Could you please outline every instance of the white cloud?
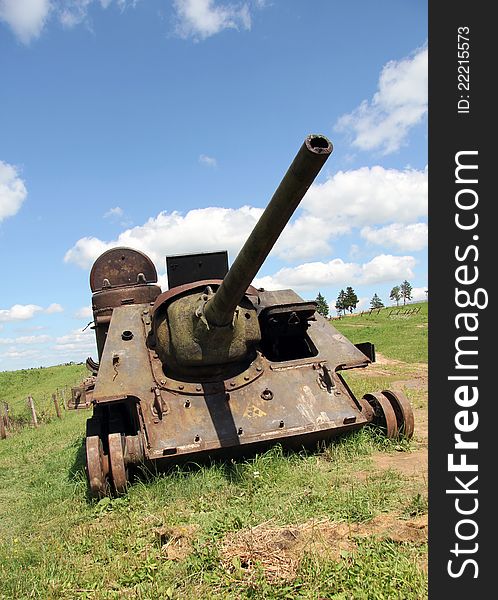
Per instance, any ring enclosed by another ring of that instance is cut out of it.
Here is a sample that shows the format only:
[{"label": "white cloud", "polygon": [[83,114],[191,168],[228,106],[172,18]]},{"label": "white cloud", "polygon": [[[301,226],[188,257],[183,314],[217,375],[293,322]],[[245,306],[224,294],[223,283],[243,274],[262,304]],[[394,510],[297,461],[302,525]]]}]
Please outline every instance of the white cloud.
[{"label": "white cloud", "polygon": [[412,301],[423,301],[427,299],[428,299],[428,295],[424,292],[428,291],[428,287],[415,287],[413,288],[412,289]]},{"label": "white cloud", "polygon": [[38,349],[25,349],[21,350],[17,347],[12,347],[3,352],[0,356],[0,362],[6,359],[15,360],[23,360],[25,364],[27,360],[35,361],[33,360],[42,360],[45,356],[44,352]]},{"label": "white cloud", "polygon": [[281,258],[288,260],[298,260],[330,253],[331,247],[328,241],[332,234],[339,235],[348,231],[348,227],[340,226],[336,226],[327,219],[304,211],[297,219],[289,223],[285,228],[275,246],[274,253]]},{"label": "white cloud", "polygon": [[[354,170],[337,172],[323,183],[312,185],[302,202],[302,210],[300,215],[286,227],[275,249],[275,253],[281,257],[290,260],[314,257],[330,251],[330,241],[340,236],[351,233],[354,228],[366,227],[375,225],[394,224],[398,226],[413,225],[414,221],[426,217],[428,210],[428,169],[418,170],[407,168],[403,170],[388,169],[378,166],[364,167]],[[418,223],[414,230],[409,230],[414,238],[417,233],[419,242],[423,233]],[[411,247],[400,247],[395,249],[412,251]],[[352,251],[357,255],[359,250],[356,246]]]},{"label": "white cloud", "polygon": [[386,255],[382,254],[375,257],[369,262],[361,266],[361,273],[357,279],[357,283],[366,285],[413,278],[414,274],[412,269],[415,267],[416,261],[412,256],[400,256]]},{"label": "white cloud", "polygon": [[127,6],[135,6],[138,0],[0,0],[0,21],[6,22],[21,42],[26,44],[40,36],[50,17],[54,15],[64,27],[71,28],[82,23],[88,23],[88,13],[91,5],[100,5],[101,8],[106,9],[114,2],[121,10],[125,10]]},{"label": "white cloud", "polygon": [[47,326],[38,325],[34,325],[33,324],[29,325],[23,325],[21,326],[19,325],[15,327],[15,331],[19,332],[30,333],[36,332],[39,331],[47,330]]},{"label": "white cloud", "polygon": [[176,32],[182,38],[190,38],[203,40],[226,29],[244,29],[249,30],[251,26],[251,19],[248,4],[237,4],[230,2],[222,4],[213,0],[174,0],[173,4],[177,17]]},{"label": "white cloud", "polygon": [[118,224],[122,227],[129,227],[132,225],[132,221],[127,217],[125,216],[125,212],[122,207],[117,206],[109,209],[103,214],[103,218],[114,224]]},{"label": "white cloud", "polygon": [[[60,7],[58,9],[58,14],[59,20],[64,27],[71,28],[75,26],[88,21],[88,13],[89,9],[92,4],[99,4],[103,9],[107,9],[113,2],[113,0],[63,0]],[[134,6],[138,0],[115,0],[116,5],[123,11],[128,5]]]},{"label": "white cloud", "polygon": [[123,214],[123,210],[121,207],[117,206],[112,208],[111,208],[102,216],[105,218],[111,218],[121,217]]},{"label": "white cloud", "polygon": [[415,52],[412,56],[399,61],[390,61],[383,67],[378,84],[378,90],[370,101],[365,100],[353,111],[340,117],[336,124],[336,130],[349,133],[353,136],[352,145],[362,150],[379,150],[384,154],[392,153],[403,145],[410,129],[422,121],[427,112],[428,68],[428,48],[424,47]]},{"label": "white cloud", "polygon": [[52,338],[47,335],[35,335],[33,336],[22,336],[15,338],[0,338],[0,345],[28,345],[44,343],[49,342]]},{"label": "white cloud", "polygon": [[[0,0],[0,21],[7,23],[20,41],[26,44],[40,36],[49,19],[54,16],[64,28],[70,29],[78,25],[85,24],[91,28],[90,8],[96,4],[104,10],[114,4],[122,11],[137,4],[139,0]],[[203,40],[226,29],[251,29],[251,16],[248,2],[236,2],[209,0],[172,0],[176,24],[176,34],[185,39]],[[266,0],[251,0],[255,9],[262,9],[266,7]]]},{"label": "white cloud", "polygon": [[205,251],[228,250],[233,260],[263,211],[252,207],[244,206],[238,209],[232,209],[215,207],[191,210],[183,216],[177,212],[170,213],[162,212],[154,218],[150,218],[144,225],[125,230],[114,241],[105,242],[95,238],[82,238],[70,249],[66,253],[64,260],[78,265],[83,268],[88,269],[96,258],[106,250],[113,247],[122,246],[138,249],[148,255],[155,264],[158,272],[162,273],[165,269],[164,256],[169,255]]},{"label": "white cloud", "polygon": [[25,305],[15,304],[9,309],[0,309],[0,321],[4,322],[31,319],[38,312],[44,310],[40,306],[31,304]]},{"label": "white cloud", "polygon": [[269,290],[287,288],[304,289],[335,284],[339,285],[345,281],[352,281],[357,273],[359,268],[357,264],[353,263],[346,263],[341,259],[336,258],[326,263],[322,262],[317,262],[305,263],[294,267],[281,269],[274,276],[266,276],[255,279],[255,285]]},{"label": "white cloud", "polygon": [[27,44],[33,39],[39,36],[52,9],[52,2],[49,0],[0,0],[0,21],[6,22],[21,42]]},{"label": "white cloud", "polygon": [[87,19],[88,8],[93,0],[65,0],[64,6],[61,7],[58,16],[61,23],[64,27],[71,28],[83,22]]},{"label": "white cloud", "polygon": [[319,288],[320,286],[366,285],[412,278],[416,260],[410,256],[379,255],[367,263],[361,264],[352,262],[348,263],[339,258],[326,262],[318,262],[306,263],[290,268],[284,268],[278,271],[275,275],[256,278],[253,284],[257,287],[262,287],[269,290],[290,288],[297,289]]},{"label": "white cloud", "polygon": [[76,311],[75,310],[74,316],[75,318],[82,319],[94,317],[93,316],[92,308],[89,306],[84,306],[86,307],[82,307]]},{"label": "white cloud", "polygon": [[427,215],[428,207],[428,172],[410,169],[401,170],[389,169],[379,166],[373,166],[347,171],[339,171],[322,184],[315,184],[308,191],[303,201],[303,209],[309,213],[326,220],[333,233],[348,233],[354,227],[361,227],[367,225],[377,225],[394,222],[399,223],[412,223],[419,218]]},{"label": "white cloud", "polygon": [[94,237],[84,237],[76,242],[75,246],[66,252],[64,259],[65,262],[72,262],[85,269],[89,268],[98,256],[111,247],[119,245],[118,243],[106,243]]},{"label": "white cloud", "polygon": [[[312,185],[302,202],[302,210],[298,217],[286,227],[275,248],[275,254],[287,260],[301,260],[306,258],[322,256],[331,251],[330,241],[351,232],[355,228],[396,223],[400,228],[426,216],[428,211],[428,169],[421,171],[411,169],[399,170],[373,166],[347,171],[339,171],[323,183]],[[390,246],[403,251],[411,251],[412,247]],[[359,255],[359,248],[355,247],[352,259]],[[413,238],[416,233],[421,234],[419,228],[411,232]]]},{"label": "white cloud", "polygon": [[401,251],[419,251],[425,248],[428,242],[428,228],[426,223],[418,223],[406,225],[398,223],[379,228],[375,228],[367,226],[362,229],[360,233],[361,237],[365,239],[372,244],[379,245]]},{"label": "white cloud", "polygon": [[[385,169],[379,165],[345,172],[340,171],[322,184],[313,185],[304,198],[302,213],[286,227],[274,250],[276,255],[287,260],[301,260],[331,253],[330,240],[334,237],[350,233],[353,228],[392,223],[409,224],[427,214],[427,171]],[[116,240],[106,242],[94,237],[81,238],[66,252],[64,260],[86,269],[90,268],[94,260],[107,249],[118,246],[135,248],[144,252],[153,260],[159,273],[165,272],[164,256],[172,254],[228,249],[232,261],[262,213],[262,209],[246,206],[235,209],[212,207],[192,210],[183,215],[178,212],[162,212],[148,220],[145,224],[123,231]]]},{"label": "white cloud", "polygon": [[198,159],[200,163],[206,166],[211,167],[215,167],[217,166],[217,162],[215,158],[207,155],[201,154]]},{"label": "white cloud", "polygon": [[0,160],[0,222],[6,218],[15,215],[19,210],[27,195],[27,190],[15,167]]},{"label": "white cloud", "polygon": [[90,329],[83,331],[79,329],[76,329],[65,335],[57,338],[53,349],[62,354],[76,351],[81,353],[81,354],[94,352],[96,348],[94,332]]},{"label": "white cloud", "polygon": [[43,312],[50,314],[58,313],[64,310],[60,304],[53,303],[44,309],[40,306],[32,304],[25,305],[15,304],[9,309],[0,309],[0,321],[5,322],[24,320],[28,320],[34,317],[36,313]]},{"label": "white cloud", "polygon": [[56,303],[52,303],[46,308],[44,312],[48,314],[52,314],[59,313],[64,311],[63,307],[60,304]]}]

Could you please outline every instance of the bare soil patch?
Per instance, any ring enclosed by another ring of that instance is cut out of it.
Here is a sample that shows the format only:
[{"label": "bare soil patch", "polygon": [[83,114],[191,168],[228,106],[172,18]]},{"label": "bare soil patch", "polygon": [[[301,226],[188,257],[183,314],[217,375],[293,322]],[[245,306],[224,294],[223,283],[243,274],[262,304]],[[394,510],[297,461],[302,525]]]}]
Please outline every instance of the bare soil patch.
[{"label": "bare soil patch", "polygon": [[370,367],[370,368],[374,368],[374,370],[377,365],[399,365],[408,364],[396,359],[391,359],[386,357],[380,353],[376,351],[375,362]]},{"label": "bare soil patch", "polygon": [[395,359],[388,358],[379,353],[376,353],[376,361],[370,365],[367,369],[362,370],[361,376],[371,377],[386,376],[390,377],[399,375],[401,369],[411,378],[402,380],[392,384],[400,389],[404,386],[422,389],[427,388],[428,378],[428,367],[427,363],[408,363]]},{"label": "bare soil patch", "polygon": [[428,468],[428,453],[427,448],[422,448],[415,451],[391,454],[381,453],[374,454],[372,458],[376,469],[386,470],[393,469],[407,476],[421,478],[427,480]]}]

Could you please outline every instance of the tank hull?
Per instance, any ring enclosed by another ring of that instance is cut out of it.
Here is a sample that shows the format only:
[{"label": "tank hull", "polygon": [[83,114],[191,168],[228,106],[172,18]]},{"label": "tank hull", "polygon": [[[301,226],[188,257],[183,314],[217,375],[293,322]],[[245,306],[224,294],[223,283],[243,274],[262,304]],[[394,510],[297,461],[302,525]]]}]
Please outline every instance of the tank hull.
[{"label": "tank hull", "polygon": [[[358,403],[337,371],[343,368],[366,367],[370,360],[318,314],[308,330],[311,346],[317,350],[314,356],[282,361],[269,360],[261,351],[252,360],[232,371],[229,377],[197,380],[191,378],[180,380],[166,376],[161,362],[154,350],[148,348],[147,341],[151,328],[150,304],[137,304],[114,309],[93,395],[95,417],[102,421],[128,423],[126,434],[140,437],[141,455],[135,462],[157,461],[161,464],[184,457],[192,458],[202,454],[211,455],[230,449],[244,454],[262,446],[278,442],[295,446],[330,438],[341,433],[359,428],[369,422]],[[280,300],[303,301],[293,291],[280,292]],[[273,308],[279,298],[277,292],[270,292]],[[103,437],[112,430],[100,432]],[[262,306],[266,300],[262,292]]]}]

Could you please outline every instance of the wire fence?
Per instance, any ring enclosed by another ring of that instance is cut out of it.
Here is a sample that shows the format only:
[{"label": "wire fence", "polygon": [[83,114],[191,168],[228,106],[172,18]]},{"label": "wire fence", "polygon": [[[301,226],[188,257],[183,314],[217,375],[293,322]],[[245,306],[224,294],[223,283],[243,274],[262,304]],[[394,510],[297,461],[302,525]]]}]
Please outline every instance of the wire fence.
[{"label": "wire fence", "polygon": [[65,386],[50,394],[28,395],[24,404],[17,403],[14,411],[7,401],[0,402],[0,439],[4,439],[9,435],[18,432],[24,428],[28,427],[32,427],[36,428],[57,419],[62,419],[65,413],[68,409],[68,402],[71,397],[71,386]]},{"label": "wire fence", "polygon": [[372,308],[359,312],[354,312],[330,317],[330,320],[335,320],[353,317],[360,317],[384,314],[388,311],[388,318],[404,317],[408,317],[419,313],[421,309],[421,306],[409,306],[415,304],[420,305],[428,302],[428,300],[423,301],[415,301],[407,302],[403,305],[386,307]]}]

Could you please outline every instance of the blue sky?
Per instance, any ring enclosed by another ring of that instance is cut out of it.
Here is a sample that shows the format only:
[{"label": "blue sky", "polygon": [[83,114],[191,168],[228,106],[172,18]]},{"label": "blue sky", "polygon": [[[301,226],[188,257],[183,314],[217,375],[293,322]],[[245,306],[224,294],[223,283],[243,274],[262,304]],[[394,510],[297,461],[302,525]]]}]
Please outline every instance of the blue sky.
[{"label": "blue sky", "polygon": [[308,133],[322,133],[333,141],[334,151],[255,281],[268,289],[291,287],[310,300],[320,291],[332,307],[341,288],[352,285],[361,301],[360,308],[367,308],[375,292],[388,305],[390,289],[406,279],[413,285],[415,297],[424,298],[427,287],[427,5],[420,1],[239,0],[0,0],[0,248],[2,271],[0,302],[0,370],[46,366],[96,355],[92,329],[83,330],[91,318],[88,276],[93,260],[107,248],[121,244],[145,251],[155,262],[163,289],[167,289],[165,255],[227,249],[231,263]]}]

